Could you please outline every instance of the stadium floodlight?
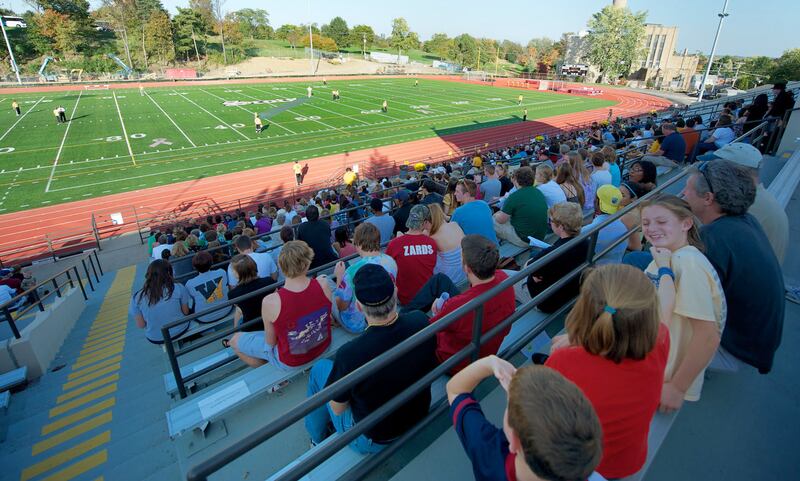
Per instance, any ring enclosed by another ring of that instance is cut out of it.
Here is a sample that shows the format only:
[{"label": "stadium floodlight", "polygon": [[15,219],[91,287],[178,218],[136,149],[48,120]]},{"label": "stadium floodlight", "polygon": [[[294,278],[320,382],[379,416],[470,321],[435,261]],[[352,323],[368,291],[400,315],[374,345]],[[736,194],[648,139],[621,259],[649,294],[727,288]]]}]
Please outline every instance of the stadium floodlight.
[{"label": "stadium floodlight", "polygon": [[5,26],[6,18],[0,15],[0,29],[2,29],[2,32],[10,57],[11,66],[15,73],[18,84],[22,84],[19,72],[19,68],[15,60],[13,53],[6,31]]},{"label": "stadium floodlight", "polygon": [[706,80],[710,72],[718,40],[724,20],[728,15],[727,10],[729,0],[725,0],[722,12],[718,15],[720,19],[719,22],[712,46],[711,52],[708,60],[705,73],[703,77],[701,86],[697,102],[701,102],[705,91]]}]

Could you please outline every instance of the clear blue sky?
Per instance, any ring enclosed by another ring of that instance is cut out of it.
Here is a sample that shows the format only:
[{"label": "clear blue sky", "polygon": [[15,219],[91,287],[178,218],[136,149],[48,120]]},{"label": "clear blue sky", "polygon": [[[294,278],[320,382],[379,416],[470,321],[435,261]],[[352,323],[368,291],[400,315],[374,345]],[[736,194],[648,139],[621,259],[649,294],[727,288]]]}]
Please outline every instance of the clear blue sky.
[{"label": "clear blue sky", "polygon": [[[531,38],[544,36],[557,39],[565,32],[583,30],[590,15],[611,2],[598,0],[512,0],[502,1],[480,0],[407,0],[388,2],[369,0],[312,0],[310,18],[307,0],[228,0],[224,8],[229,11],[247,7],[267,9],[274,28],[286,23],[300,24],[310,20],[321,25],[337,15],[342,16],[350,25],[369,24],[379,33],[390,33],[392,17],[405,17],[423,41],[438,31],[453,36],[463,33],[498,39],[508,39],[524,43]],[[718,54],[779,56],[784,50],[800,47],[797,0],[730,0],[729,9],[717,50]],[[718,21],[717,13],[721,11],[724,0],[628,0],[628,7],[635,11],[647,10],[647,22],[680,27],[677,48],[709,53]],[[188,0],[161,0],[173,14],[176,7],[188,5]],[[18,11],[24,10],[25,6],[21,0],[0,1]],[[99,4],[99,0],[90,0],[93,5]]]}]

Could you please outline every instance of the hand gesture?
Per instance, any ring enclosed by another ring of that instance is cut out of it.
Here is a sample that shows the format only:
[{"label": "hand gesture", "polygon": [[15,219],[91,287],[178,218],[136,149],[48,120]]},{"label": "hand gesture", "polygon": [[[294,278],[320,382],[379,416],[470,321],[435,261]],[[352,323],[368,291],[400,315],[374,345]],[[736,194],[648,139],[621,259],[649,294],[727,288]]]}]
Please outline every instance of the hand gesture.
[{"label": "hand gesture", "polygon": [[655,247],[651,247],[650,250],[657,267],[660,268],[664,267],[671,268],[671,261],[672,253],[669,249],[665,248]]},{"label": "hand gesture", "polygon": [[570,340],[566,334],[561,334],[563,335],[558,335],[552,338],[551,343],[551,352],[552,352],[558,349],[570,346]]},{"label": "hand gesture", "polygon": [[338,283],[340,283],[344,275],[346,268],[345,263],[342,261],[338,261],[336,265],[335,266],[333,275],[337,282]]},{"label": "hand gesture", "polygon": [[505,391],[508,391],[511,380],[517,369],[510,363],[496,356],[490,356],[490,361],[493,373],[493,374]]},{"label": "hand gesture", "polygon": [[684,400],[685,393],[681,391],[670,382],[665,382],[662,387],[661,401],[659,407],[659,411],[663,413],[669,413],[680,409]]}]

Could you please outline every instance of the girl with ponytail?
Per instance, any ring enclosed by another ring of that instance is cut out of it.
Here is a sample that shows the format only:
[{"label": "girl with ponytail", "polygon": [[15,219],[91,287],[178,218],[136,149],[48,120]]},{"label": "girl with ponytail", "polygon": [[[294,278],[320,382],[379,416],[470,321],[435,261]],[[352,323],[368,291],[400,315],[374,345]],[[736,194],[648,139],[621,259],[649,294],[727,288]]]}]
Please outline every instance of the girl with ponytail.
[{"label": "girl with ponytail", "polygon": [[583,281],[577,301],[566,320],[566,335],[553,338],[553,350],[545,365],[558,371],[578,386],[591,402],[600,420],[603,432],[603,456],[597,471],[607,479],[622,478],[635,474],[645,464],[650,423],[659,403],[669,348],[669,334],[665,325],[660,322],[660,307],[656,289],[641,270],[622,264],[607,264],[590,271]]},{"label": "girl with ponytail", "polygon": [[668,296],[674,300],[670,303],[662,303],[662,318],[669,328],[671,342],[661,399],[661,410],[665,412],[679,410],[684,400],[695,401],[700,399],[705,369],[713,358],[719,345],[726,319],[726,304],[723,290],[717,272],[702,252],[703,246],[698,229],[698,222],[693,215],[687,202],[673,195],[663,194],[643,202],[641,206],[642,228],[645,237],[652,245],[653,260],[645,272],[655,286],[660,297]]}]

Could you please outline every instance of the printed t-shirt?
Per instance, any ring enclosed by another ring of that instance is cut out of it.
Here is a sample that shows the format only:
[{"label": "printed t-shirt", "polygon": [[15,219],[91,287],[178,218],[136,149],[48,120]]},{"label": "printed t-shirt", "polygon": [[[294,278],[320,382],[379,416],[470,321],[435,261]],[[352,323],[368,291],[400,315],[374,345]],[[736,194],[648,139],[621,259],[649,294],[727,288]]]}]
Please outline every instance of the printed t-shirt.
[{"label": "printed t-shirt", "polygon": [[[195,313],[210,309],[215,306],[228,300],[228,280],[226,272],[221,269],[214,269],[198,275],[190,280],[186,281],[185,285],[194,302],[194,309]],[[200,322],[211,322],[222,318],[230,312],[230,308],[224,308],[200,316],[196,319]]]},{"label": "printed t-shirt", "polygon": [[432,275],[436,264],[437,256],[437,245],[434,239],[424,234],[406,234],[392,240],[389,244],[385,252],[396,261],[398,271],[396,281],[398,292],[398,298],[401,305],[408,304]]},{"label": "printed t-shirt", "polygon": [[349,303],[347,308],[339,312],[341,322],[348,331],[355,332],[363,331],[366,327],[366,321],[363,313],[357,309],[354,301],[354,277],[357,271],[362,267],[368,264],[377,264],[383,267],[390,275],[393,281],[396,279],[398,271],[397,264],[393,258],[385,254],[380,254],[375,256],[365,257],[357,259],[354,264],[347,268],[343,277],[334,292],[335,297]]}]

